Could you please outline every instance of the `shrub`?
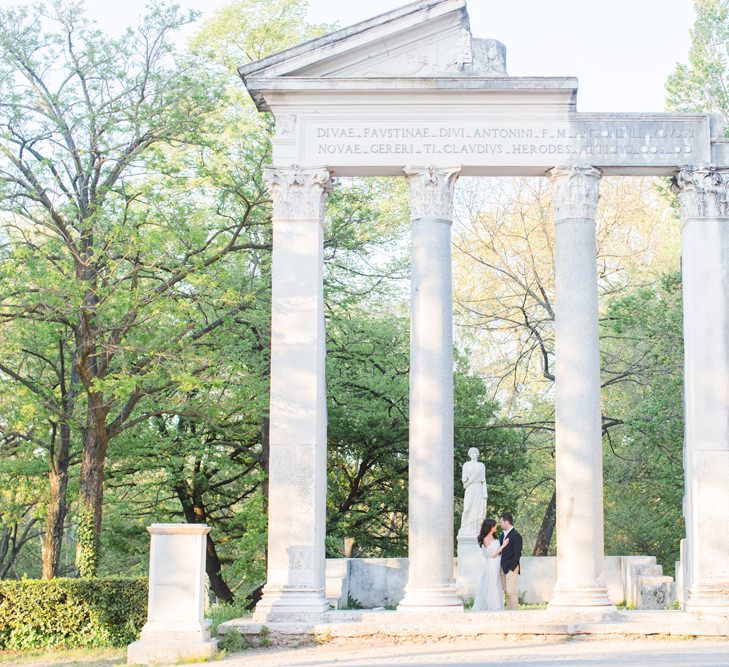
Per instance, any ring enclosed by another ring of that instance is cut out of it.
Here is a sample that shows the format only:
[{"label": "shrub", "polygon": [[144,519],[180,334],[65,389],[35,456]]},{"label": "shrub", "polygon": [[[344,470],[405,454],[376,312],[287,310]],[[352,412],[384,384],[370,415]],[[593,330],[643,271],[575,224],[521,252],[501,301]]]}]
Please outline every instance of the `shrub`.
[{"label": "shrub", "polygon": [[114,578],[70,579],[59,578],[50,580],[0,580],[0,649],[21,650],[33,648],[123,646],[136,639],[146,619],[147,607],[147,580],[143,578]]},{"label": "shrub", "polygon": [[217,629],[220,624],[233,619],[249,616],[251,612],[247,607],[249,603],[243,596],[236,598],[235,603],[221,603],[213,604],[205,615],[211,620],[211,631],[213,635],[217,635]]}]

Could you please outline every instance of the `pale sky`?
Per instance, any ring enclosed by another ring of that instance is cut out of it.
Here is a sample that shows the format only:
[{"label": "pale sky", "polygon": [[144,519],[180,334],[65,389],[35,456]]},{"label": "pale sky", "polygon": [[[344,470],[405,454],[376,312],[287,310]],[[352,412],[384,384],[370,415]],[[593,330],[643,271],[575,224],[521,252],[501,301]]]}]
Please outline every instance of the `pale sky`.
[{"label": "pale sky", "polygon": [[[473,36],[498,39],[507,46],[507,67],[510,74],[516,76],[577,76],[579,80],[578,111],[663,111],[665,79],[679,61],[686,61],[689,44],[689,30],[693,23],[693,0],[494,0],[470,0],[468,4]],[[342,27],[407,4],[407,0],[369,0],[362,2],[335,0],[309,0],[311,22],[336,22]],[[145,0],[86,0],[92,15],[98,19],[102,28],[111,31],[133,23],[145,7]],[[224,4],[226,0],[177,0],[182,6],[201,10],[205,17]],[[0,0],[0,7],[17,4],[17,0]]]}]

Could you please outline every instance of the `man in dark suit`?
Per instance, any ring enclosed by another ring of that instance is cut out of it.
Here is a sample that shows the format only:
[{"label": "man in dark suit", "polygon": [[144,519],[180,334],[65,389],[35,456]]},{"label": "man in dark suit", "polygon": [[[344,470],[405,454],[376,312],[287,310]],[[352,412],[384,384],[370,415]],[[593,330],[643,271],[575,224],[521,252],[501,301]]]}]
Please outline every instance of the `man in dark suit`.
[{"label": "man in dark suit", "polygon": [[518,610],[518,577],[520,570],[520,560],[522,549],[522,536],[513,528],[513,518],[510,513],[506,512],[500,516],[500,523],[503,533],[500,539],[501,545],[501,581],[506,599],[506,608],[510,610]]}]

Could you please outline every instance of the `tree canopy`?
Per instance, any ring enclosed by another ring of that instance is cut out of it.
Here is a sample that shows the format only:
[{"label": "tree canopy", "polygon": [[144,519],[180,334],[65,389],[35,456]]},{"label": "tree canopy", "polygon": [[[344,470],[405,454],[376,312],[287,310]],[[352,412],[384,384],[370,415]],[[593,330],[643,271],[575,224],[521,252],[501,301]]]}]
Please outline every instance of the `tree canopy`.
[{"label": "tree canopy", "polygon": [[[117,38],[105,34],[88,18],[80,1],[56,0],[0,11],[0,577],[144,573],[149,525],[153,521],[208,522],[206,571],[217,600],[247,597],[265,578],[271,259],[271,201],[261,179],[276,119],[256,111],[236,73],[236,67],[331,30],[335,26],[307,24],[304,0],[236,0],[203,21],[167,3],[151,3],[147,15]],[[544,179],[514,179],[505,184],[464,179],[458,184],[453,254],[456,314],[455,413],[456,498],[468,447],[478,446],[487,469],[490,514],[507,509],[517,516],[528,548],[537,556],[553,553],[555,531],[553,369],[553,328],[558,299],[553,286],[554,238],[550,192]],[[329,198],[325,220],[328,444],[327,555],[403,556],[407,553],[409,217],[405,179],[339,178]],[[652,553],[670,571],[681,535],[682,364],[679,247],[677,213],[660,180],[603,178],[597,224],[602,356],[606,545],[609,553]],[[726,83],[729,1],[697,0],[691,52],[667,82],[669,109],[727,113]],[[180,46],[179,30],[192,24],[195,32],[187,45]]]}]

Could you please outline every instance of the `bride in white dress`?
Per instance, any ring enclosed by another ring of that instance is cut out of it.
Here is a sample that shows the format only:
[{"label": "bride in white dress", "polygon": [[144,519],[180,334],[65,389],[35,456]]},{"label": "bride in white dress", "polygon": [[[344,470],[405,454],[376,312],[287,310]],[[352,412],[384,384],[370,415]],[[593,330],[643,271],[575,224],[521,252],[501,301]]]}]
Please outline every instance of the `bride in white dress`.
[{"label": "bride in white dress", "polygon": [[501,583],[500,570],[501,552],[508,543],[508,538],[504,540],[504,544],[500,544],[496,534],[496,520],[486,518],[483,523],[478,537],[478,541],[483,559],[480,580],[476,593],[472,611],[499,611],[504,609],[504,595]]}]

